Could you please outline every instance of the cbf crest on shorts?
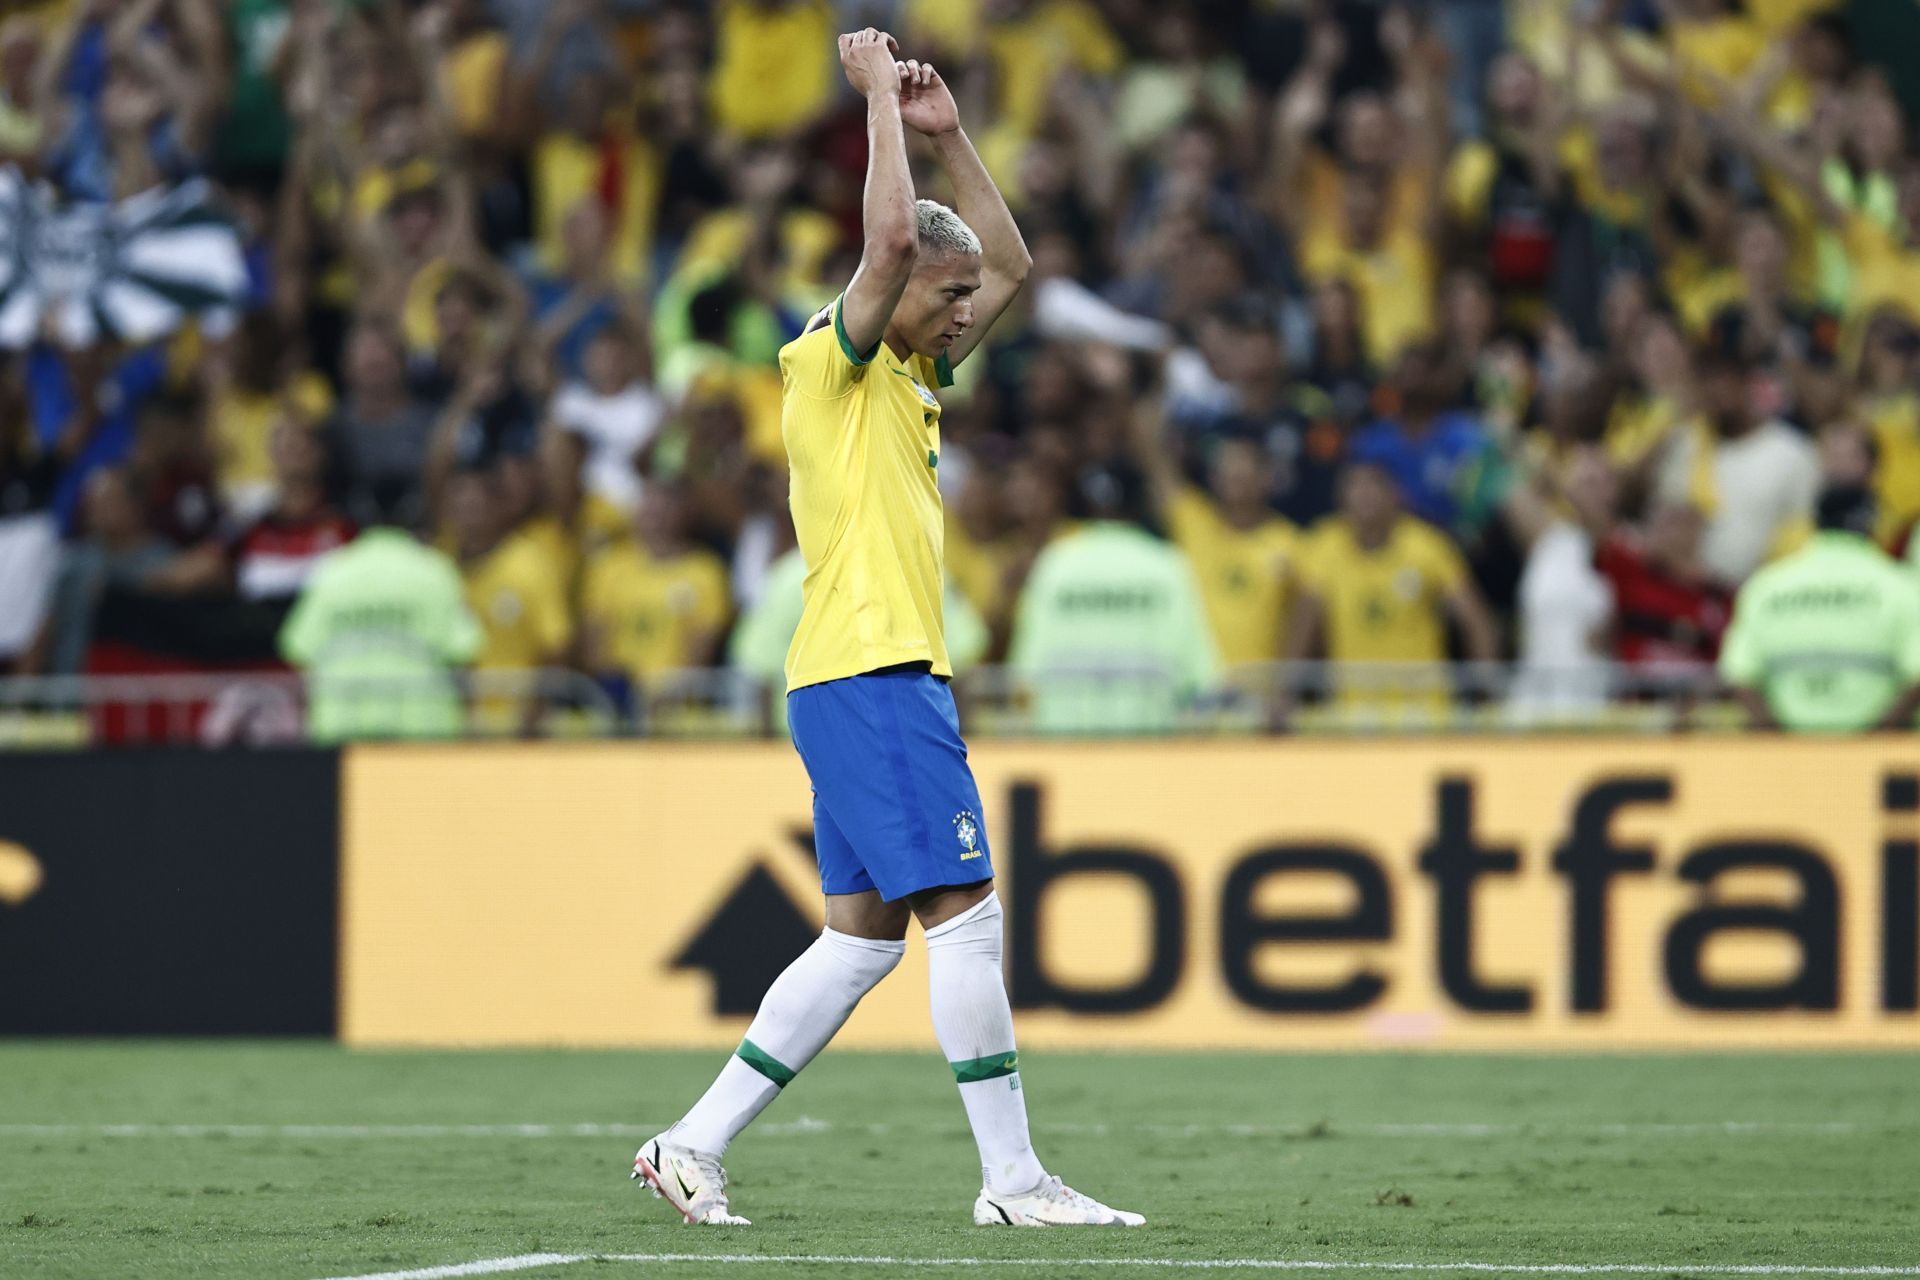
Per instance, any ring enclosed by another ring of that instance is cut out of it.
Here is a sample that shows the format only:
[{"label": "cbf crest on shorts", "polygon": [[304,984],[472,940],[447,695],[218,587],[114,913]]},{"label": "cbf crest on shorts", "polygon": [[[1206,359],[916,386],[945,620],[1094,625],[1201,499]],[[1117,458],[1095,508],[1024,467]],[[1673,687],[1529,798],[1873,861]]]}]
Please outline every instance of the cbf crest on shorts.
[{"label": "cbf crest on shorts", "polygon": [[953,824],[963,851],[959,856],[962,861],[978,858],[983,856],[978,844],[979,838],[979,831],[977,818],[972,811],[963,809],[953,817]]}]

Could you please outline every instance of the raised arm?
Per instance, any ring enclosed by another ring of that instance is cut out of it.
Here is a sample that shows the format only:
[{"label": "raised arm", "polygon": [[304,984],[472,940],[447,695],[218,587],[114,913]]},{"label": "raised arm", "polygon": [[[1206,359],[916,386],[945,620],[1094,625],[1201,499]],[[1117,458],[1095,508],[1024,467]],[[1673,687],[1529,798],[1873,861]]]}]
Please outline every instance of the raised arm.
[{"label": "raised arm", "polygon": [[866,98],[869,153],[863,201],[863,249],[859,266],[845,294],[839,315],[846,340],[863,356],[877,347],[912,272],[917,253],[915,198],[905,147],[899,74],[894,60],[895,42],[888,34],[869,28],[839,37],[840,59],[849,83]]},{"label": "raised arm", "polygon": [[957,364],[973,351],[1020,290],[1031,268],[1031,258],[1010,211],[960,123],[952,93],[932,65],[911,61],[899,65],[902,117],[908,124],[929,137],[954,189],[957,214],[975,231],[982,245],[982,285],[973,298],[975,321],[955,342],[948,354],[950,364]]}]

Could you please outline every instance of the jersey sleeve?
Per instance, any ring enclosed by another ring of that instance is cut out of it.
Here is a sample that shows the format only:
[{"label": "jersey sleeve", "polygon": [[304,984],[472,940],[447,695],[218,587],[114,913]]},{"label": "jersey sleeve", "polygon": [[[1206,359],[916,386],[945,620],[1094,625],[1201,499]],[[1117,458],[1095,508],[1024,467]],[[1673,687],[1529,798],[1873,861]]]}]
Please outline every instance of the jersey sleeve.
[{"label": "jersey sleeve", "polygon": [[802,335],[780,351],[783,385],[787,390],[816,398],[833,399],[846,395],[864,374],[868,364],[878,351],[878,341],[864,353],[856,349],[846,333],[842,315],[844,300],[844,294],[810,320]]}]

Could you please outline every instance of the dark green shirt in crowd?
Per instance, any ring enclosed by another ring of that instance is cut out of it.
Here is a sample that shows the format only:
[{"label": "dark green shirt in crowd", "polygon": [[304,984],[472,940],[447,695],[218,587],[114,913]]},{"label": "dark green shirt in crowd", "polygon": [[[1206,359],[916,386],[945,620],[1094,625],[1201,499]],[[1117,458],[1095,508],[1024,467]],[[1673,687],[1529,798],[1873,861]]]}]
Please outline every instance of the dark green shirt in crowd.
[{"label": "dark green shirt in crowd", "polygon": [[1776,719],[1790,730],[1842,732],[1867,730],[1877,724],[1906,689],[1920,679],[1920,588],[1911,571],[1895,563],[1868,539],[1842,532],[1821,532],[1803,549],[1757,572],[1741,590],[1720,658],[1720,673],[1731,684],[1760,691]]}]

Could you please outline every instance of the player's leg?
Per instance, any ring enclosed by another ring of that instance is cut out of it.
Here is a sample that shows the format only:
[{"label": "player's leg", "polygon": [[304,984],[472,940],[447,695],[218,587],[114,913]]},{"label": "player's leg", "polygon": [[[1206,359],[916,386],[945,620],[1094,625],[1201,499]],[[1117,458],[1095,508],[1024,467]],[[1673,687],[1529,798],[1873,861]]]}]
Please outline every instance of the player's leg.
[{"label": "player's leg", "polygon": [[979,1150],[985,1187],[991,1191],[1018,1192],[1037,1186],[1047,1175],[1032,1148],[1003,967],[1003,916],[991,881],[969,886],[931,889],[914,894],[909,901],[922,924],[927,946],[932,1020],[940,1046],[951,1067]]},{"label": "player's leg", "polygon": [[955,888],[936,888],[916,893],[909,899],[927,939],[933,1020],[937,1037],[953,1071],[980,1154],[984,1186],[973,1207],[977,1225],[1042,1226],[1083,1225],[1143,1226],[1142,1215],[1114,1209],[1065,1186],[1057,1176],[1049,1176],[1033,1151],[1002,961],[1004,921],[998,896],[991,882]]},{"label": "player's leg", "polygon": [[884,903],[862,870],[843,834],[816,798],[815,843],[827,899],[827,925],[814,943],[788,966],[769,988],[742,1042],[706,1092],[679,1122],[641,1148],[633,1172],[672,1204],[690,1222],[745,1223],[731,1213],[724,1192],[725,1174],[718,1161],[731,1142],[829,1042],[867,991],[893,970],[903,955],[908,911],[905,905]]},{"label": "player's leg", "polygon": [[[1104,1207],[1049,1177],[1032,1149],[1002,958],[1004,925],[976,785],[968,765],[951,692],[944,683],[922,675],[868,680],[876,708],[868,738],[870,761],[860,784],[875,792],[864,805],[844,804],[836,812],[860,808],[883,815],[861,825],[852,840],[883,898],[906,900],[926,932],[932,1016],[937,1038],[954,1074],[980,1154],[984,1187],[975,1207],[975,1222],[1023,1225],[1139,1225],[1143,1218]],[[869,846],[870,827],[880,836]]]}]

